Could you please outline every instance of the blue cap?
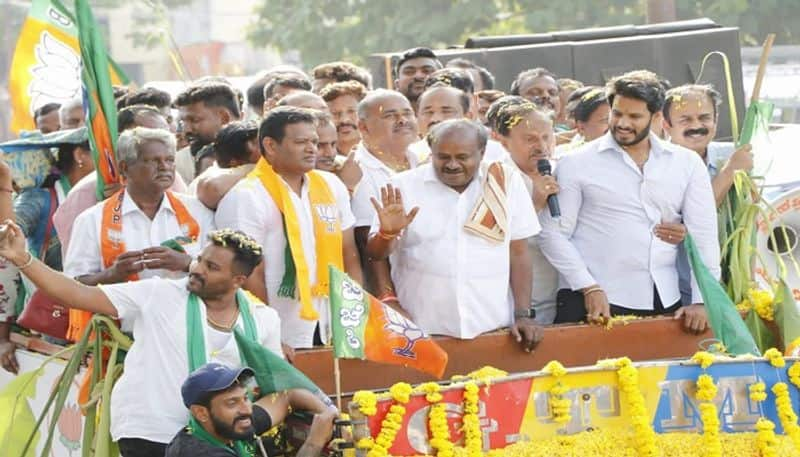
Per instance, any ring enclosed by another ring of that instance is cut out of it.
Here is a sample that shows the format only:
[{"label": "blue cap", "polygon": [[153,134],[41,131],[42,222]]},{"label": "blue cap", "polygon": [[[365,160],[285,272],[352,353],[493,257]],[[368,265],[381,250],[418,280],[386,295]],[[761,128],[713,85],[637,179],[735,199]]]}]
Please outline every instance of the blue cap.
[{"label": "blue cap", "polygon": [[235,383],[243,374],[250,376],[254,376],[254,371],[248,367],[238,368],[232,368],[219,363],[212,362],[204,365],[192,372],[184,382],[181,388],[181,392],[184,404],[188,408],[210,392],[216,392],[225,390]]}]

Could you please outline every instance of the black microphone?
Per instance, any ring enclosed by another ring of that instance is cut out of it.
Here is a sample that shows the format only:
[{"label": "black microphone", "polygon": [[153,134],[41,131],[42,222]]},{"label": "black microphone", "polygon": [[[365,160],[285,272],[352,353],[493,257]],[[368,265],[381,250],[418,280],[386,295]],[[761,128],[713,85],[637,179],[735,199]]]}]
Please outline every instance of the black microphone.
[{"label": "black microphone", "polygon": [[[549,209],[551,217],[555,218],[559,218],[561,216],[559,203],[556,194],[552,194],[547,197],[547,202]],[[539,173],[544,176],[551,176],[552,170],[549,159],[539,159],[537,163],[537,168]]]}]

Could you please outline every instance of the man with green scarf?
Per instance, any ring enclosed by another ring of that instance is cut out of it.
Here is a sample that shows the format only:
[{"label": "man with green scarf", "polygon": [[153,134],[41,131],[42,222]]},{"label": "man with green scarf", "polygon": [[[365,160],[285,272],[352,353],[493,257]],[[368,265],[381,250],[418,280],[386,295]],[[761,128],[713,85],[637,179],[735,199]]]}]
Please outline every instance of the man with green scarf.
[{"label": "man with green scarf", "polygon": [[233,368],[217,363],[209,363],[192,372],[181,388],[183,401],[191,413],[189,425],[178,433],[167,448],[166,457],[242,457],[261,456],[260,448],[255,438],[270,429],[272,425],[281,422],[286,416],[290,406],[316,412],[308,437],[296,455],[304,457],[315,457],[319,454],[331,438],[334,419],[337,413],[336,409],[328,407],[305,389],[295,389],[276,395],[266,395],[254,403],[249,400],[248,387],[256,373],[249,368]]},{"label": "man with green scarf", "polygon": [[138,281],[99,286],[87,286],[49,268],[27,252],[24,234],[16,224],[8,219],[0,229],[0,256],[11,262],[43,292],[80,309],[117,318],[133,330],[134,342],[124,361],[124,372],[113,388],[110,405],[112,438],[118,442],[123,457],[163,457],[167,444],[189,420],[189,414],[181,400],[180,388],[188,374],[208,362],[219,362],[231,366],[243,366],[242,355],[234,330],[243,338],[280,356],[280,320],[272,308],[252,302],[240,288],[263,258],[261,246],[241,232],[221,230],[210,233],[209,242],[191,264],[188,278],[172,280],[155,277]]}]

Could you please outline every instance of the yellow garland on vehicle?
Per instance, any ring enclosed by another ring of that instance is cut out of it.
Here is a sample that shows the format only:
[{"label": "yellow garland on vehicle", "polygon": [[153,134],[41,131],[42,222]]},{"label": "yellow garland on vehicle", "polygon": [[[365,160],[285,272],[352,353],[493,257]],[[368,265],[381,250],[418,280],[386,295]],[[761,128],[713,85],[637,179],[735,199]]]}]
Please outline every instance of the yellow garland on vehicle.
[{"label": "yellow garland on vehicle", "polygon": [[657,446],[655,433],[651,426],[644,398],[639,388],[638,370],[633,365],[628,357],[601,361],[597,364],[602,367],[613,367],[617,369],[618,381],[624,402],[627,406],[628,412],[634,431],[634,442],[636,451],[640,457],[654,457],[659,455]]},{"label": "yellow garland on vehicle", "polygon": [[800,426],[797,425],[798,417],[793,409],[788,386],[785,382],[780,382],[773,385],[772,390],[776,398],[775,402],[779,420],[783,428],[785,435],[789,436],[793,443],[796,451],[800,452]]},{"label": "yellow garland on vehicle", "polygon": [[431,382],[423,384],[418,388],[426,393],[426,400],[431,404],[428,417],[428,423],[431,434],[429,442],[430,446],[436,450],[436,457],[453,457],[454,453],[454,446],[450,439],[450,434],[447,422],[446,409],[446,404],[441,402],[443,398],[440,392],[440,386],[436,383]]},{"label": "yellow garland on vehicle", "polygon": [[[402,427],[403,419],[406,412],[405,405],[410,400],[410,396],[413,390],[408,383],[401,382],[395,384],[390,388],[389,393],[394,401],[381,424],[381,429],[368,452],[366,457],[384,457],[390,454],[388,452],[395,440],[397,433]],[[363,445],[367,444],[363,439],[358,442]]]},{"label": "yellow garland on vehicle", "polygon": [[542,371],[551,375],[554,379],[553,385],[549,390],[549,402],[551,407],[553,419],[556,423],[562,425],[570,422],[571,418],[570,412],[571,410],[571,401],[564,395],[569,391],[569,387],[562,381],[567,372],[563,365],[557,361],[551,361],[546,364]]},{"label": "yellow garland on vehicle", "polygon": [[482,437],[480,427],[480,422],[478,416],[478,387],[474,381],[470,381],[465,384],[464,389],[462,428],[465,438],[465,446],[468,457],[478,457],[482,455]]},{"label": "yellow garland on vehicle", "polygon": [[756,440],[758,449],[761,457],[778,457],[778,453],[776,449],[778,442],[777,438],[774,432],[775,425],[768,419],[762,417],[757,420],[755,427],[757,431],[757,436]]},{"label": "yellow garland on vehicle", "polygon": [[715,359],[714,355],[708,352],[704,351],[697,351],[691,358],[692,361],[699,364],[702,369],[706,369],[712,365]]},{"label": "yellow garland on vehicle", "polygon": [[778,350],[774,348],[769,348],[763,355],[764,358],[768,360],[771,365],[776,368],[783,368],[785,365],[785,360],[782,353]]},{"label": "yellow garland on vehicle", "polygon": [[711,376],[703,373],[697,380],[697,387],[696,398],[701,401],[699,406],[701,419],[703,424],[703,439],[705,450],[705,455],[709,457],[722,457],[722,444],[720,440],[720,424],[716,405],[712,402],[717,394],[717,388]]},{"label": "yellow garland on vehicle", "polygon": [[799,389],[800,389],[800,362],[795,362],[787,371],[788,376],[791,383]]},{"label": "yellow garland on vehicle", "polygon": [[749,389],[749,398],[754,402],[762,402],[766,400],[767,396],[765,383],[761,382],[750,384]]}]

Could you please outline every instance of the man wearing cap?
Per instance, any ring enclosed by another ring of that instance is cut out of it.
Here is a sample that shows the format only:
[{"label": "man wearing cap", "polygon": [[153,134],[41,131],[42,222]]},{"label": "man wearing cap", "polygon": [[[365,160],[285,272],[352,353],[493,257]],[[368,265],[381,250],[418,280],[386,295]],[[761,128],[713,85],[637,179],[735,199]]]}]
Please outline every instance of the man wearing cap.
[{"label": "man wearing cap", "polygon": [[330,439],[334,419],[337,413],[336,409],[328,407],[307,390],[295,389],[275,395],[265,395],[253,404],[249,398],[248,385],[255,373],[249,367],[233,368],[217,363],[207,363],[191,373],[180,389],[184,404],[190,410],[191,416],[188,426],[179,432],[166,448],[166,457],[228,457],[232,455],[239,457],[262,456],[256,438],[277,424],[283,421],[290,408],[314,412],[315,416],[307,439],[296,455],[306,457],[317,456]]},{"label": "man wearing cap", "polygon": [[11,262],[33,283],[46,294],[57,297],[76,308],[121,319],[123,326],[132,329],[134,342],[125,359],[123,373],[113,388],[110,405],[112,439],[117,441],[123,457],[163,457],[167,445],[178,431],[188,423],[189,415],[180,398],[180,387],[193,367],[214,361],[234,366],[241,366],[240,350],[233,335],[234,328],[242,329],[246,338],[280,355],[280,321],[275,310],[254,301],[241,291],[241,287],[263,258],[261,246],[248,236],[228,229],[212,232],[208,243],[191,263],[188,278],[170,280],[157,277],[135,281],[98,286],[87,286],[61,273],[53,271],[27,252],[25,236],[17,225],[8,219],[0,231],[0,256]]}]

